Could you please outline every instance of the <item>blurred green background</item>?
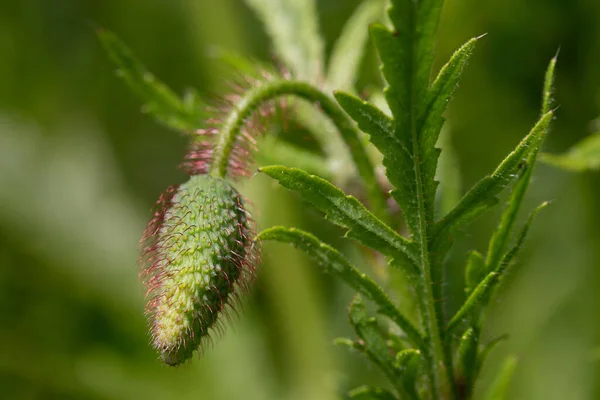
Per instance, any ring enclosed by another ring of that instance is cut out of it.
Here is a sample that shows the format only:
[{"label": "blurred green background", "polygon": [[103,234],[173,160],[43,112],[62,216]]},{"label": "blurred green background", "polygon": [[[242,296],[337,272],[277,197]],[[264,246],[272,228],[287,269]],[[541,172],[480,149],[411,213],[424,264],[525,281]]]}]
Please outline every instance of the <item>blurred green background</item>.
[{"label": "blurred green background", "polygon": [[[270,45],[260,23],[241,0],[22,0],[0,4],[0,399],[337,399],[354,385],[383,382],[378,373],[359,356],[332,346],[334,336],[352,336],[344,314],[352,293],[319,272],[299,253],[284,246],[267,246],[258,280],[239,317],[228,323],[227,335],[190,364],[176,369],[161,365],[149,344],[143,312],[143,291],[137,280],[137,242],[153,203],[164,188],[185,178],[177,169],[186,141],[140,113],[138,100],[118,78],[94,34],[95,24],[114,30],[155,74],[180,93],[191,85],[207,97],[221,90],[225,79],[231,78],[211,55],[217,46],[270,62]],[[543,73],[550,58],[560,46],[556,99],[560,107],[545,150],[558,153],[592,132],[594,119],[600,116],[600,3],[596,0],[446,0],[439,36],[438,65],[468,38],[488,32],[471,61],[448,114],[451,139],[458,152],[465,188],[490,171],[532,126],[538,113]],[[510,287],[496,306],[497,316],[491,321],[488,336],[508,332],[511,338],[497,349],[484,371],[484,386],[506,354],[517,354],[520,360],[510,399],[599,399],[600,285],[600,184],[598,173],[574,174],[539,165],[526,205],[530,208],[547,198],[554,203],[537,221]],[[318,214],[270,182],[256,176],[248,188],[261,228],[277,223],[302,226],[330,243],[343,244],[340,231],[324,226]],[[466,249],[484,249],[499,212],[498,208],[469,229],[457,245],[449,264],[449,273],[461,271]],[[318,0],[321,29],[330,47],[359,0]],[[358,89],[378,82],[375,52],[370,49]],[[450,304],[459,304],[461,292],[447,289]]]}]

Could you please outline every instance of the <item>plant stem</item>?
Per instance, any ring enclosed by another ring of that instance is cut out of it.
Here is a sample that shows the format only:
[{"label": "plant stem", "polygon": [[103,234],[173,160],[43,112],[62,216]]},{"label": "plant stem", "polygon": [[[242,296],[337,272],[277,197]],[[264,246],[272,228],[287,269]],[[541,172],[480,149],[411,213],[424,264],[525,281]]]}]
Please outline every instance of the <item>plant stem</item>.
[{"label": "plant stem", "polygon": [[418,156],[418,144],[414,127],[413,143],[415,158],[415,173],[417,181],[417,197],[419,216],[418,236],[416,240],[419,248],[419,254],[422,279],[420,283],[419,295],[422,315],[428,340],[428,360],[432,382],[433,399],[444,399],[451,395],[451,388],[449,376],[450,369],[446,362],[446,356],[441,337],[438,314],[434,292],[431,270],[432,265],[430,261],[428,243],[426,215],[424,200],[423,187]]},{"label": "plant stem", "polygon": [[421,149],[417,125],[416,107],[417,101],[417,91],[414,86],[416,81],[415,74],[417,69],[414,64],[417,60],[412,60],[410,73],[412,77],[410,88],[410,125],[415,178],[416,182],[416,195],[418,218],[418,225],[414,234],[414,240],[418,246],[420,270],[422,275],[419,285],[419,300],[423,322],[428,341],[427,352],[427,358],[431,383],[433,399],[446,399],[453,395],[450,376],[451,372],[450,366],[446,364],[447,357],[441,336],[441,330],[439,324],[440,316],[432,278],[432,265],[428,241],[429,235],[428,222],[429,218],[425,202],[425,194],[421,163]]},{"label": "plant stem", "polygon": [[376,179],[374,167],[370,161],[360,140],[359,131],[351,121],[330,96],[314,86],[304,82],[288,80],[274,80],[262,84],[246,92],[230,112],[221,129],[217,141],[211,173],[216,176],[226,177],[230,157],[238,136],[248,117],[258,108],[266,102],[285,96],[295,96],[319,105],[326,116],[332,121],[339,131],[343,140],[348,148],[358,171],[364,183],[370,205],[374,213],[385,222],[389,222],[385,196]]}]

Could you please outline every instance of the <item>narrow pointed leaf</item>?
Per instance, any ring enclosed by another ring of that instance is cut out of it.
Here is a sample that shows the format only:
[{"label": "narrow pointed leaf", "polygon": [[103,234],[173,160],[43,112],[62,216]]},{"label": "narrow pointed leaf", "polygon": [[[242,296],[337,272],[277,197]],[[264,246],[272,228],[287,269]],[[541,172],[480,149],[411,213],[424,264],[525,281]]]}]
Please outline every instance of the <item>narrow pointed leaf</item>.
[{"label": "narrow pointed leaf", "polygon": [[275,51],[295,78],[315,83],[323,76],[324,45],[318,29],[318,19],[316,11],[316,5],[314,0],[246,0],[247,4],[251,7],[262,21],[274,45]]},{"label": "narrow pointed leaf", "polygon": [[379,17],[383,15],[383,9],[384,1],[380,0],[367,0],[362,2],[351,17],[346,23],[341,34],[336,42],[331,55],[327,77],[328,86],[332,88],[347,90],[352,90],[356,81],[365,49],[368,36],[368,31],[367,26],[376,21]]},{"label": "narrow pointed leaf", "polygon": [[349,314],[350,322],[358,336],[364,345],[364,352],[368,359],[381,370],[400,395],[402,399],[411,399],[410,394],[406,392],[402,378],[402,371],[396,367],[395,361],[391,355],[384,338],[375,318],[368,315],[367,311],[363,303],[360,295],[356,295],[350,305],[349,310]]},{"label": "narrow pointed leaf", "polygon": [[523,167],[525,161],[534,147],[540,145],[540,139],[544,135],[553,115],[552,110],[541,118],[531,131],[519,144],[513,152],[508,155],[491,175],[487,176],[478,183],[466,194],[452,211],[436,224],[432,238],[434,243],[450,234],[472,221],[484,211],[498,202],[497,196],[511,181],[514,177]]},{"label": "narrow pointed leaf", "polygon": [[449,322],[446,331],[450,332],[459,325],[466,316],[479,304],[488,300],[491,294],[498,284],[501,278],[503,277],[514,258],[519,251],[526,238],[534,219],[539,212],[549,204],[544,202],[532,212],[528,220],[522,229],[514,246],[505,254],[497,268],[486,276],[477,286],[472,292],[465,302]]},{"label": "narrow pointed leaf", "polygon": [[180,132],[191,132],[199,128],[205,116],[205,107],[197,96],[193,97],[194,101],[185,102],[167,86],[150,73],[133,54],[129,48],[113,33],[104,29],[98,29],[97,34],[103,46],[112,60],[118,66],[118,74],[143,101],[143,110],[164,125]]},{"label": "narrow pointed leaf", "polygon": [[383,155],[383,164],[386,168],[386,174],[390,182],[394,187],[392,194],[402,209],[412,232],[418,225],[417,204],[417,190],[415,180],[410,171],[414,169],[412,155],[412,149],[408,147],[406,143],[399,140],[395,135],[395,123],[393,119],[373,105],[347,93],[336,92],[335,96],[338,102],[348,115],[357,122],[360,129],[370,136],[371,141]]},{"label": "narrow pointed leaf", "polygon": [[509,400],[508,393],[511,381],[518,363],[517,357],[512,356],[507,358],[497,376],[483,398],[485,400]]},{"label": "narrow pointed leaf", "polygon": [[427,96],[427,104],[419,110],[418,120],[420,135],[420,144],[422,155],[424,190],[425,202],[428,220],[433,222],[434,214],[434,208],[437,186],[435,179],[440,151],[436,146],[444,121],[443,115],[457,86],[463,70],[473,51],[478,38],[473,38],[456,51],[448,62],[441,70],[432,85]]},{"label": "narrow pointed leaf", "polygon": [[[488,271],[495,270],[505,250],[522,204],[532,176],[539,150],[548,130],[548,125],[538,140],[538,143],[533,144],[520,175],[512,190],[508,203],[501,217],[500,223],[491,238],[486,259],[486,267]],[[556,58],[551,60],[547,70],[542,101],[542,111],[549,109],[556,62]]]},{"label": "narrow pointed leaf", "polygon": [[374,317],[369,316],[360,296],[356,294],[349,308],[349,314],[350,322],[359,338],[363,341],[366,355],[388,378],[392,383],[397,384],[400,377],[397,370],[394,366],[394,361],[386,345],[386,342]]},{"label": "narrow pointed leaf", "polygon": [[[434,171],[428,181],[423,173],[423,152],[434,152],[436,163],[438,151],[434,149],[435,139],[430,149],[423,147],[422,122],[417,119],[428,112],[430,76],[433,59],[432,49],[442,4],[442,0],[426,0],[418,2],[407,0],[393,0],[389,9],[389,16],[393,26],[393,31],[382,25],[371,26],[371,35],[382,62],[382,72],[388,85],[384,93],[395,121],[393,136],[398,143],[393,150],[395,156],[385,162],[387,174],[406,174],[403,181],[390,177],[390,181],[396,181],[392,195],[403,211],[408,225],[414,238],[425,237],[427,233],[421,232],[420,207],[432,218],[433,199],[427,196],[435,192]],[[410,176],[412,171],[416,175],[415,179]],[[430,129],[436,129],[433,123]],[[424,203],[422,208],[420,202]]]},{"label": "narrow pointed leaf", "polygon": [[361,243],[395,259],[398,265],[406,266],[409,274],[415,274],[413,249],[412,243],[399,235],[369,212],[356,198],[347,195],[338,188],[321,178],[309,174],[302,170],[280,166],[260,167],[260,171],[277,180],[282,186],[300,193],[303,197],[317,208],[326,214],[326,218],[338,225],[347,229],[347,236]]},{"label": "narrow pointed leaf", "polygon": [[463,305],[452,318],[448,324],[446,331],[448,333],[454,330],[463,320],[486,296],[495,286],[501,275],[497,272],[494,271],[489,273],[472,292]]},{"label": "narrow pointed leaf", "polygon": [[352,390],[349,393],[349,398],[355,400],[396,400],[396,397],[390,392],[384,389],[378,388],[374,388],[366,386],[363,386]]},{"label": "narrow pointed leaf", "polygon": [[364,344],[358,341],[355,341],[348,338],[342,337],[334,339],[334,345],[339,346],[345,347],[351,350],[356,351],[364,352]]},{"label": "narrow pointed leaf", "polygon": [[556,68],[558,53],[550,62],[545,75],[544,87],[542,97],[542,109],[541,114],[543,115],[550,111],[552,106],[552,97],[554,90],[555,70]]},{"label": "narrow pointed leaf", "polygon": [[421,347],[425,344],[421,333],[417,329],[397,308],[379,286],[373,280],[350,264],[348,260],[336,250],[310,234],[295,228],[273,227],[263,231],[256,237],[260,240],[273,240],[291,244],[303,251],[327,273],[331,273],[372,301],[378,306],[378,312],[389,318],[405,332],[408,338],[415,346]]},{"label": "narrow pointed leaf", "polygon": [[465,398],[470,398],[471,391],[474,385],[478,362],[478,351],[479,333],[472,328],[469,328],[462,336],[459,343],[456,357],[455,376],[460,392],[465,394]]},{"label": "narrow pointed leaf", "polygon": [[413,349],[406,349],[397,353],[396,358],[396,368],[398,369],[401,376],[401,381],[404,391],[404,395],[407,399],[414,400],[418,400],[419,396],[417,392],[417,378],[418,378],[422,362],[422,357],[420,351]]},{"label": "narrow pointed leaf", "polygon": [[600,170],[600,132],[583,139],[564,154],[555,155],[553,154],[541,154],[541,160],[546,163],[559,168],[574,172],[595,171]]}]

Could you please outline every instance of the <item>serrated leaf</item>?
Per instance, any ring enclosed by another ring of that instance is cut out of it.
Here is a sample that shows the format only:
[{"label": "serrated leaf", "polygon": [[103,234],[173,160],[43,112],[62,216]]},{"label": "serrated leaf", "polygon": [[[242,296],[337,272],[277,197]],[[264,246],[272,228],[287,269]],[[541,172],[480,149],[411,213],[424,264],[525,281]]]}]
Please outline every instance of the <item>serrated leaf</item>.
[{"label": "serrated leaf", "polygon": [[394,366],[394,360],[390,354],[383,336],[375,318],[368,315],[367,311],[363,303],[360,295],[356,295],[350,305],[349,310],[349,316],[350,322],[355,331],[356,335],[363,341],[366,356],[388,377],[393,384],[397,384],[400,377],[397,370]]},{"label": "serrated leaf", "polygon": [[367,0],[362,2],[350,18],[345,24],[342,32],[335,44],[330,59],[327,77],[328,86],[332,88],[347,90],[352,90],[356,81],[360,66],[365,50],[368,34],[367,26],[377,20],[383,13],[382,11],[384,3],[382,0]]},{"label": "serrated leaf", "polygon": [[511,381],[518,363],[517,357],[512,356],[506,359],[498,374],[482,399],[487,400],[509,400],[508,393]]},{"label": "serrated leaf", "polygon": [[525,160],[533,149],[541,144],[540,140],[544,135],[553,115],[552,110],[542,117],[530,132],[519,144],[514,151],[507,156],[492,174],[484,178],[469,190],[453,210],[438,222],[433,230],[432,239],[434,246],[439,244],[435,242],[445,239],[450,234],[472,221],[483,212],[498,202],[497,196],[512,180],[519,171],[523,169]]},{"label": "serrated leaf", "polygon": [[[495,270],[510,239],[510,236],[522,204],[532,176],[540,147],[548,131],[548,125],[538,140],[538,142],[533,144],[520,175],[512,190],[509,200],[501,217],[500,223],[492,235],[489,245],[486,260],[486,268],[488,271]],[[553,81],[556,62],[556,58],[553,58],[550,63],[547,69],[542,100],[542,111],[548,110],[550,106]]]},{"label": "serrated leaf", "polygon": [[396,397],[390,392],[384,389],[364,386],[352,390],[349,393],[349,398],[355,400],[396,400]]},{"label": "serrated leaf", "polygon": [[185,102],[168,87],[157,79],[141,64],[126,45],[113,33],[104,29],[98,29],[97,34],[103,46],[113,61],[118,67],[119,75],[141,99],[144,103],[143,110],[164,125],[180,132],[191,132],[199,128],[205,116],[205,107],[198,96],[191,97]]},{"label": "serrated leaf", "polygon": [[468,255],[467,262],[465,270],[465,292],[468,294],[479,284],[486,274],[485,261],[483,257],[480,253],[473,249]]},{"label": "serrated leaf", "polygon": [[559,155],[542,153],[540,157],[542,161],[553,166],[570,171],[577,172],[592,171],[596,171],[600,170],[600,132],[585,138],[575,145],[565,153]]},{"label": "serrated leaf", "polygon": [[419,139],[422,157],[425,204],[427,208],[428,221],[433,221],[434,215],[434,208],[437,185],[435,179],[440,151],[436,146],[444,121],[443,115],[457,86],[463,70],[473,51],[478,38],[473,38],[456,51],[445,66],[441,70],[429,90],[425,107],[419,110],[418,122]]},{"label": "serrated leaf", "polygon": [[418,224],[418,215],[410,213],[417,210],[417,190],[415,180],[410,173],[414,168],[410,149],[394,135],[395,124],[394,120],[372,104],[365,102],[354,96],[343,92],[334,92],[335,98],[344,110],[358,125],[361,130],[370,136],[371,141],[383,155],[383,164],[386,169],[386,174],[390,182],[395,188],[391,193],[402,209],[412,231]]},{"label": "serrated leaf", "polygon": [[[387,205],[387,200],[380,186],[375,173],[375,167],[369,158],[360,132],[346,115],[329,96],[319,91],[323,100],[318,102],[324,113],[314,113],[314,103],[308,107],[308,103],[301,101],[296,104],[294,108],[295,115],[299,120],[315,137],[329,158],[329,167],[338,182],[343,185],[350,179],[356,178],[356,172],[361,178],[370,207],[373,213],[384,222],[388,222],[389,216]],[[347,166],[353,162],[355,169]],[[295,93],[301,97],[303,93]]]},{"label": "serrated leaf", "polygon": [[540,211],[549,204],[546,202],[537,207],[531,214],[528,220],[522,229],[515,244],[503,257],[497,268],[489,273],[477,286],[471,293],[465,302],[451,319],[447,326],[446,331],[450,332],[460,324],[466,316],[470,314],[477,305],[488,300],[491,294],[505,274],[511,263],[524,242],[534,219]]},{"label": "serrated leaf", "polygon": [[347,230],[347,236],[394,259],[396,264],[407,268],[410,275],[417,273],[414,263],[414,257],[412,243],[399,235],[369,212],[356,198],[347,195],[341,190],[325,180],[298,169],[281,166],[260,167],[260,171],[277,180],[282,186],[300,193],[303,197],[317,208],[326,214],[326,218]]},{"label": "serrated leaf", "polygon": [[[434,197],[428,197],[431,193],[435,193],[434,173],[426,180],[427,170],[421,171],[424,153],[436,152],[434,139],[430,149],[424,147],[421,129],[429,110],[429,79],[433,58],[433,39],[437,26],[442,2],[438,0],[429,0],[417,2],[406,0],[397,0],[392,2],[388,13],[394,28],[393,32],[382,25],[371,26],[371,35],[382,61],[382,71],[388,85],[384,92],[395,122],[393,135],[399,144],[393,148],[395,156],[384,161],[387,173],[406,174],[405,179],[388,178],[395,185],[392,195],[403,211],[410,230],[417,241],[427,236],[426,232],[422,232],[424,224],[420,215],[423,211],[433,219]],[[383,147],[378,146],[381,152]],[[415,178],[411,176],[414,172]]]},{"label": "serrated leaf", "polygon": [[410,126],[411,108],[416,107],[415,100],[424,100],[429,86],[429,78],[433,61],[434,36],[437,28],[442,0],[426,0],[418,2],[407,0],[392,0],[388,13],[394,28],[394,32],[381,25],[376,25],[371,28],[371,34],[379,53],[383,65],[381,69],[388,84],[386,91],[386,97],[394,116],[398,123],[396,134],[400,137],[411,134],[410,129],[406,132],[401,131]]},{"label": "serrated leaf", "polygon": [[274,227],[262,231],[256,238],[260,240],[272,240],[291,244],[303,251],[327,273],[331,273],[378,305],[378,312],[392,320],[406,333],[409,340],[416,346],[422,348],[424,344],[423,336],[417,329],[397,308],[381,288],[369,277],[352,266],[347,259],[335,249],[322,242],[312,235],[299,229],[280,227]]},{"label": "serrated leaf", "polygon": [[318,19],[314,0],[246,0],[247,4],[253,9],[264,24],[267,32],[273,42],[275,51],[296,79],[305,80],[313,83],[319,81],[323,75],[324,45],[318,29]]}]

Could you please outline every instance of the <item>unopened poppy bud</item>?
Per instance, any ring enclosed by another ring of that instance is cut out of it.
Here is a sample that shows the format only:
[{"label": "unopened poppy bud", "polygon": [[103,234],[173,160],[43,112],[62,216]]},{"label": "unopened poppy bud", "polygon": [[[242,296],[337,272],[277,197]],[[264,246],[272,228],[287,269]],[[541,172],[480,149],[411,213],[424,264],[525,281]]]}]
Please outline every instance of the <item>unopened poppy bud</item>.
[{"label": "unopened poppy bud", "polygon": [[155,217],[147,226],[142,243],[143,276],[149,297],[147,308],[149,314],[153,344],[166,364],[177,365],[192,357],[194,351],[203,345],[235,300],[240,289],[246,287],[253,274],[255,264],[252,249],[251,225],[241,196],[227,181],[208,175],[195,175],[184,184],[167,190],[159,200]]}]

